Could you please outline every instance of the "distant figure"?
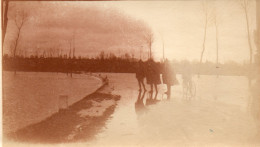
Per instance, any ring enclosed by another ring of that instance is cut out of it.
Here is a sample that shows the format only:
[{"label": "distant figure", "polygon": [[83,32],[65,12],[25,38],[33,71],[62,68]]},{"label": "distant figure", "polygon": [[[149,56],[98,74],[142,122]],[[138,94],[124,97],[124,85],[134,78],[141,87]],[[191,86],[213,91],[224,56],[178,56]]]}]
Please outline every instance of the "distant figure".
[{"label": "distant figure", "polygon": [[160,71],[159,67],[160,65],[156,63],[155,63],[153,59],[149,59],[147,62],[147,71],[146,75],[147,83],[148,84],[152,87],[151,88],[150,92],[153,92],[153,85],[155,88],[156,92],[158,92],[157,85],[160,84],[161,84],[160,77]]},{"label": "distant figure", "polygon": [[189,97],[190,98],[195,96],[196,92],[196,88],[192,81],[192,74],[191,67],[189,63],[185,63],[183,69],[182,73],[182,77],[183,83],[182,82],[183,90],[183,97],[185,96],[187,98]]},{"label": "distant figure", "polygon": [[144,86],[145,71],[145,66],[143,61],[141,60],[139,60],[136,70],[136,77],[138,81],[139,89],[140,92],[142,89],[142,85],[145,92],[146,91],[145,84]]},{"label": "distant figure", "polygon": [[192,77],[191,68],[189,64],[187,62],[185,65],[184,63],[184,68],[182,69],[184,69],[182,73],[183,85],[191,86],[189,85],[191,85]]},{"label": "distant figure", "polygon": [[167,91],[165,93],[168,95],[172,94],[171,93],[171,86],[175,85],[179,84],[178,83],[175,72],[174,71],[168,60],[169,59],[166,59],[163,66],[163,70],[162,75],[163,83],[167,85]]}]

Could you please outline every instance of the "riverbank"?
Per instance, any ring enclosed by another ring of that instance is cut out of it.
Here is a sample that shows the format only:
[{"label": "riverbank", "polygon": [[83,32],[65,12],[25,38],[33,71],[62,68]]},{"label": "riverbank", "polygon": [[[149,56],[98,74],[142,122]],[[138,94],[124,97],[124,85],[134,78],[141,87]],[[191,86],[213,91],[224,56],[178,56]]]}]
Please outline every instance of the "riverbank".
[{"label": "riverbank", "polygon": [[100,131],[104,125],[106,121],[114,111],[117,102],[120,98],[120,95],[115,95],[109,94],[111,89],[109,85],[105,84],[96,91],[77,102],[66,109],[58,112],[44,120],[38,123],[28,126],[17,131],[12,133],[7,134],[6,138],[7,138],[6,142],[13,142],[40,143],[60,143],[77,142],[90,140],[94,138],[96,133]]}]

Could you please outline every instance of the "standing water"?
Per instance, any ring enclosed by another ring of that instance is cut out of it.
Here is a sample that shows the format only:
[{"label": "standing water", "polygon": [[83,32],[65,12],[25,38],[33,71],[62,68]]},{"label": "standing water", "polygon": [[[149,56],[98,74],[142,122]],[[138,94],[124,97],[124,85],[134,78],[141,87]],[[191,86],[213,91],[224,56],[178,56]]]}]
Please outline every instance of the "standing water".
[{"label": "standing water", "polygon": [[62,95],[68,96],[68,106],[78,101],[94,91],[101,86],[101,81],[94,77],[89,76],[80,74],[74,74],[72,78],[63,73],[24,72],[19,72],[18,71],[16,75],[12,72],[3,71],[3,131],[6,133],[17,130],[30,124],[38,122],[46,118],[59,110],[59,97]]},{"label": "standing water", "polygon": [[147,92],[138,92],[138,85],[134,74],[107,74],[111,84],[114,88],[113,93],[121,95],[121,98],[115,111],[105,125],[102,132],[96,135],[96,140],[88,143],[89,145],[100,146],[122,146],[126,145],[131,146],[168,146],[171,144],[182,146],[186,144],[198,146],[208,144],[227,144],[234,145],[240,143],[246,143],[255,136],[257,132],[257,128],[251,116],[247,113],[246,109],[248,105],[248,93],[247,80],[245,77],[233,76],[221,76],[218,78],[215,76],[202,76],[198,79],[194,76],[194,80],[197,90],[196,96],[190,99],[183,97],[182,84],[181,76],[177,75],[180,84],[172,87],[171,97],[167,97],[164,93],[166,89],[166,85],[158,85],[159,93],[157,94],[148,92],[150,90],[150,86],[146,84]]}]

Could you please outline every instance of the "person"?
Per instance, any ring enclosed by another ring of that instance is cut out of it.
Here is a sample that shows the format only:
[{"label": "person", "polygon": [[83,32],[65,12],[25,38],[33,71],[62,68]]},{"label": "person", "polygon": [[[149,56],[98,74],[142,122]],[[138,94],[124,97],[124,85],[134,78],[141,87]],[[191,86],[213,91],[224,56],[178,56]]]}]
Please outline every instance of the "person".
[{"label": "person", "polygon": [[189,63],[185,63],[183,67],[182,75],[183,87],[183,96],[186,95],[186,98],[188,93],[192,95],[192,77],[191,68]]},{"label": "person", "polygon": [[167,91],[165,93],[168,95],[172,94],[171,93],[171,86],[175,85],[179,84],[178,83],[175,72],[174,71],[167,58],[164,63],[163,68],[162,75],[163,83],[167,85]]},{"label": "person", "polygon": [[157,94],[158,92],[157,85],[160,84],[161,84],[160,73],[160,63],[157,63],[152,60],[152,70],[153,68],[152,82],[155,88],[156,92]]},{"label": "person", "polygon": [[137,63],[136,73],[136,77],[138,81],[139,89],[140,92],[142,89],[142,85],[145,92],[146,90],[144,83],[145,73],[145,68],[144,64],[142,60],[139,60],[138,65]]},{"label": "person", "polygon": [[153,90],[153,79],[152,81],[153,78],[152,73],[153,75],[152,64],[152,63],[150,59],[148,61],[147,59],[146,65],[146,69],[147,69],[145,73],[146,78],[146,82],[149,86],[150,84],[151,89],[150,87],[150,92],[154,91]]},{"label": "person", "polygon": [[160,74],[159,65],[156,63],[155,63],[153,59],[149,59],[147,62],[147,70],[146,74],[147,84],[148,84],[152,87],[151,88],[150,92],[153,92],[153,86],[155,87],[156,93],[158,92],[157,85],[160,84],[161,84],[160,78]]},{"label": "person", "polygon": [[189,63],[185,63],[184,65],[184,69],[182,73],[183,85],[185,85],[189,87],[190,87],[192,79],[191,69]]}]

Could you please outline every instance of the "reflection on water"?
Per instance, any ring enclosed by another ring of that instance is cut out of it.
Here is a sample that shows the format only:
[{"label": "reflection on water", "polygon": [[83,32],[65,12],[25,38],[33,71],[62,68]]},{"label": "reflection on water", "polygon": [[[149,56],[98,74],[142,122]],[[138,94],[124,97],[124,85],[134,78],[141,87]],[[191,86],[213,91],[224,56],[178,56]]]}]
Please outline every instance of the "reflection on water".
[{"label": "reflection on water", "polygon": [[142,115],[146,110],[147,112],[147,109],[144,103],[144,97],[146,92],[145,90],[142,94],[142,91],[139,91],[138,97],[135,103],[135,110],[137,115]]},{"label": "reflection on water", "polygon": [[[232,145],[236,145],[254,143],[259,143],[259,139],[256,139],[256,136],[259,132],[259,121],[257,122],[252,115],[248,115],[247,107],[249,95],[246,78],[242,77],[219,77],[217,81],[215,76],[201,76],[200,79],[195,79],[197,90],[196,97],[189,99],[182,98],[182,85],[172,86],[171,96],[165,95],[165,85],[158,86],[160,92],[156,93],[152,93],[144,91],[138,91],[138,84],[133,74],[108,74],[109,79],[115,90],[112,92],[121,95],[121,99],[118,103],[118,106],[103,131],[97,135],[97,140],[88,143],[92,145],[131,145],[158,146],[174,144],[177,145],[197,145],[214,144],[219,145],[223,144]],[[180,80],[179,75],[177,80]],[[259,115],[259,112],[254,115]]]},{"label": "reflection on water", "polygon": [[160,101],[160,100],[157,99],[158,92],[157,94],[157,92],[153,93],[154,92],[149,92],[147,95],[146,101],[146,105],[149,106],[149,105],[153,105]]}]

